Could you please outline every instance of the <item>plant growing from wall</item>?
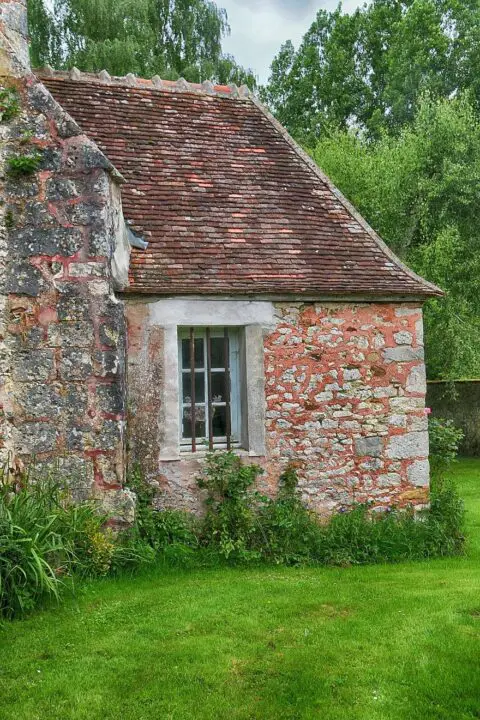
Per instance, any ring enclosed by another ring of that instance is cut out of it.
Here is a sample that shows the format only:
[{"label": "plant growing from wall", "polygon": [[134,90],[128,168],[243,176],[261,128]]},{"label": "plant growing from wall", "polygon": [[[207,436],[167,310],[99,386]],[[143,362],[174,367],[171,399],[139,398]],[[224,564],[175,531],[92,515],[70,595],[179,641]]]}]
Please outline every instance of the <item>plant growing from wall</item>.
[{"label": "plant growing from wall", "polygon": [[16,178],[30,175],[37,171],[39,168],[42,157],[42,154],[36,150],[29,153],[11,155],[7,160],[7,173],[12,177]]},{"label": "plant growing from wall", "polygon": [[4,222],[6,228],[9,229],[13,228],[15,224],[15,220],[13,212],[10,209],[5,212]]},{"label": "plant growing from wall", "polygon": [[16,116],[17,116],[20,110],[20,106],[18,94],[15,89],[2,86],[0,86],[0,122],[8,122]]}]

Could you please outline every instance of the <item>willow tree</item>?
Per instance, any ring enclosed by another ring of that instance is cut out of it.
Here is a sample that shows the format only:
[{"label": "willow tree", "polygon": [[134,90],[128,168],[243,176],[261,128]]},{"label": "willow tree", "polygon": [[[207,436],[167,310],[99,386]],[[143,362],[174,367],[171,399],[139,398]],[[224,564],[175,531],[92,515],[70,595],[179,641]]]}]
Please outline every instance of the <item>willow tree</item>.
[{"label": "willow tree", "polygon": [[112,75],[124,75],[130,72],[143,76],[158,74],[165,78],[176,78],[182,76],[191,81],[211,80],[224,83],[231,82],[255,84],[254,73],[238,65],[233,58],[222,51],[222,40],[230,31],[226,12],[210,0],[54,0],[52,11],[48,0],[29,0],[29,25],[33,66],[43,65],[47,62],[56,67],[68,69],[75,66],[82,70],[94,72],[105,69]]}]

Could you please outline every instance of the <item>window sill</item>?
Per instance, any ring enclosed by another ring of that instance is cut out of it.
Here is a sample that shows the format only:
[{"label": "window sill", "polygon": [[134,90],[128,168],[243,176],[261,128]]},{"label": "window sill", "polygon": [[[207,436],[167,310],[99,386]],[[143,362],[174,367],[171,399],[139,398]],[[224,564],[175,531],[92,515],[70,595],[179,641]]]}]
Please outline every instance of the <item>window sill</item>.
[{"label": "window sill", "polygon": [[[181,451],[176,455],[166,455],[159,458],[160,462],[176,462],[198,460],[204,459],[210,452],[208,449],[203,449],[193,453],[190,451]],[[235,454],[241,457],[257,458],[260,459],[265,457],[265,455],[260,455],[257,453],[241,448],[237,448],[233,447],[232,450]],[[219,448],[215,451],[223,452],[226,450]]]}]

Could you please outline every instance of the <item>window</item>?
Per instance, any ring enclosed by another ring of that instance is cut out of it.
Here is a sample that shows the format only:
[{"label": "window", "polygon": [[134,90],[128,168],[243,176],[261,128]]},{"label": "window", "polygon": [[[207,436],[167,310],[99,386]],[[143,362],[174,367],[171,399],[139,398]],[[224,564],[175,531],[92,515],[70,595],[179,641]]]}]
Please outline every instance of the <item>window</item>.
[{"label": "window", "polygon": [[241,427],[240,376],[240,352],[239,331],[231,328],[192,328],[179,328],[180,409],[181,449],[195,452],[207,444],[210,449],[239,447]]}]

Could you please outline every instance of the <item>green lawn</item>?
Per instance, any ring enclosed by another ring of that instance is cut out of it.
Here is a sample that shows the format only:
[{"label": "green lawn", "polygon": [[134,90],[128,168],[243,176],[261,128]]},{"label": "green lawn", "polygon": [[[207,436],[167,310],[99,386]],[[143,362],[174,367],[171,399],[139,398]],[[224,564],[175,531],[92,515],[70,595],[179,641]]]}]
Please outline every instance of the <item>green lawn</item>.
[{"label": "green lawn", "polygon": [[155,573],[140,578],[92,583],[80,596],[61,607],[6,625],[0,633],[0,720],[130,720],[311,719],[455,719],[480,718],[480,461],[464,460],[454,469],[468,509],[469,548],[466,558],[419,563],[344,569],[291,569],[277,568]]}]

